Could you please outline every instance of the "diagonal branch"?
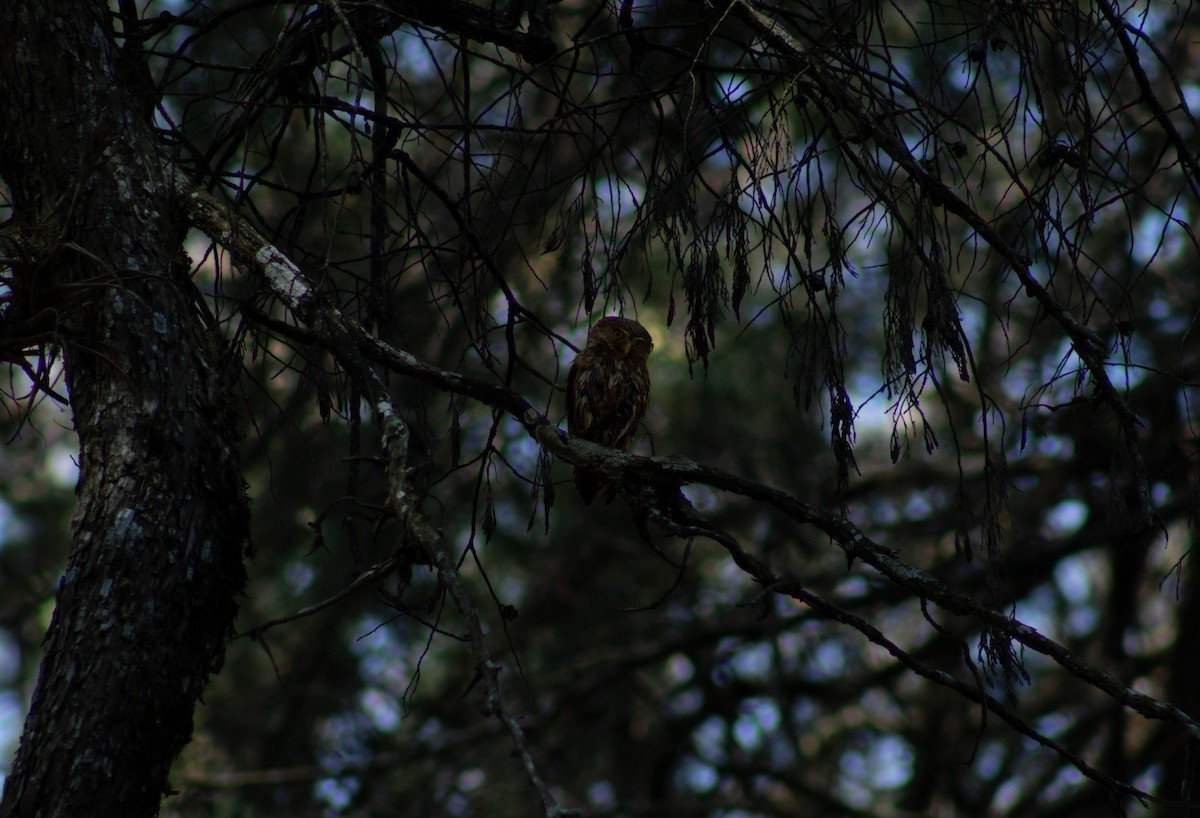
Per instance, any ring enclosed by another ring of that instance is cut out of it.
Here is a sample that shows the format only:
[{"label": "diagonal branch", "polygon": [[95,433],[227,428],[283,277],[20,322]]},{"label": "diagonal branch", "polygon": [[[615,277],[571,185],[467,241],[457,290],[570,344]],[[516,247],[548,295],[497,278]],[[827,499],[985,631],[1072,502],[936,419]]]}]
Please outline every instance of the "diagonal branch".
[{"label": "diagonal branch", "polygon": [[[353,373],[378,381],[377,367],[421,381],[442,390],[468,397],[508,413],[522,423],[528,434],[550,453],[615,479],[626,478],[667,485],[703,484],[772,506],[800,524],[811,525],[824,533],[850,557],[868,564],[897,585],[956,614],[971,617],[1028,648],[1049,657],[1073,675],[1145,717],[1170,723],[1190,738],[1200,740],[1200,723],[1177,707],[1134,690],[1104,670],[1089,663],[1035,629],[976,600],[897,557],[895,551],[873,541],[843,515],[810,505],[784,492],[683,458],[644,457],[568,437],[514,390],[436,367],[369,335],[335,308],[323,306],[296,266],[251,227],[233,221],[224,206],[210,195],[179,181],[176,190],[194,225],[230,250],[241,265],[267,281],[319,343],[327,345]],[[386,444],[395,454],[389,454],[390,507],[437,555],[441,547],[431,527],[405,503],[402,448],[398,443],[403,432],[381,386],[372,389]],[[717,537],[741,568],[769,587],[801,587],[796,579],[773,574],[740,546]],[[489,680],[489,709],[491,713],[492,682],[485,645],[476,645],[476,659],[485,680]],[[457,573],[442,573],[453,596]],[[513,741],[524,751],[524,735],[513,730]],[[547,802],[548,813],[557,806]]]},{"label": "diagonal branch", "polygon": [[383,24],[390,29],[396,27],[406,20],[414,20],[420,24],[502,47],[511,50],[532,63],[543,63],[554,55],[557,49],[548,32],[538,25],[534,11],[530,12],[531,25],[528,33],[516,31],[516,21],[508,10],[518,4],[499,10],[494,2],[490,8],[478,6],[464,0],[381,0],[376,7],[388,9],[396,15],[387,17]]},{"label": "diagonal branch", "polygon": [[[882,648],[915,674],[956,692],[965,699],[981,704],[988,712],[994,713],[1017,732],[1060,756],[1090,779],[1115,792],[1136,798],[1144,805],[1151,801],[1164,804],[1168,802],[1102,773],[1054,739],[1033,728],[1017,714],[984,690],[980,684],[970,684],[913,656],[889,639],[871,623],[807,590],[795,581],[785,581],[775,588],[776,592],[789,596],[803,603],[823,618],[839,622],[858,631],[872,643]],[[969,655],[963,658],[969,663]]]},{"label": "diagonal branch", "polygon": [[[505,705],[499,682],[500,665],[492,659],[479,612],[437,530],[417,509],[409,485],[406,461],[409,430],[391,398],[377,366],[367,362],[365,355],[374,340],[336,308],[324,303],[296,264],[279,251],[249,224],[233,219],[218,199],[177,177],[176,193],[193,224],[228,249],[240,265],[263,277],[297,320],[307,325],[316,342],[322,344],[336,356],[344,369],[357,379],[370,400],[381,431],[388,488],[387,509],[403,526],[407,541],[418,546],[437,569],[439,579],[465,619],[477,674],[484,684],[484,714],[496,717],[508,732],[530,782],[539,795],[546,818],[566,818],[580,814],[575,810],[561,807],[550,792],[534,760],[521,724]],[[354,583],[346,593],[390,570],[393,561],[386,561]],[[406,362],[415,364],[417,359],[404,355]]]},{"label": "diagonal branch", "polygon": [[744,22],[781,52],[781,56],[810,79],[825,97],[851,119],[860,134],[868,134],[929,198],[960,219],[1001,256],[1017,276],[1026,293],[1064,330],[1077,354],[1087,369],[1098,395],[1113,408],[1119,419],[1123,439],[1131,459],[1138,500],[1138,521],[1133,535],[1149,532],[1155,524],[1146,469],[1137,441],[1140,421],[1112,382],[1106,369],[1105,344],[1098,334],[1075,318],[1033,275],[1030,259],[1024,256],[967,202],[917,159],[895,132],[879,124],[883,118],[871,115],[847,86],[832,75],[823,64],[780,23],[761,11],[749,0],[733,0],[734,10]]},{"label": "diagonal branch", "polygon": [[1142,38],[1145,34],[1132,29],[1107,0],[1099,0],[1099,8],[1119,41],[1141,93],[1141,100],[1151,111],[1177,153],[1179,160],[1188,171],[1188,182],[1194,196],[1200,199],[1200,161],[1172,120],[1160,101],[1142,64],[1135,45],[1130,35],[1131,29]]}]

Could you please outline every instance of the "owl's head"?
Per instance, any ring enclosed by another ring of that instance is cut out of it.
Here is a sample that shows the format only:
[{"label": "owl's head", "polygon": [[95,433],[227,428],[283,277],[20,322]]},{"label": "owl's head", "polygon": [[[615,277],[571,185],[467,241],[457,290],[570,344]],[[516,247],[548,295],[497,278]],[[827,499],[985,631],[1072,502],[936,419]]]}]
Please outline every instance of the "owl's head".
[{"label": "owl's head", "polygon": [[636,321],[618,316],[607,316],[594,324],[589,331],[588,346],[606,350],[618,358],[625,358],[645,360],[654,347],[653,341],[648,331]]}]

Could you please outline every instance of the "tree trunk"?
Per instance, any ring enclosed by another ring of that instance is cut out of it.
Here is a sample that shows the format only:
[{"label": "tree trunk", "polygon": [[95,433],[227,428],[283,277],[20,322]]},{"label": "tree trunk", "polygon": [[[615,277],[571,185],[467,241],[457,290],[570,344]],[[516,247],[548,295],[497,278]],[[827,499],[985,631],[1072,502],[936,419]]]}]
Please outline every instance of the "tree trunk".
[{"label": "tree trunk", "polygon": [[122,79],[136,75],[137,63],[117,48],[106,1],[8,0],[0,7],[0,173],[11,194],[17,230],[10,233],[6,255],[17,255],[11,301],[0,322],[4,353],[21,344],[10,337],[48,324],[63,350],[66,382],[80,444],[78,497],[69,562],[62,579],[30,712],[0,807],[2,816],[157,815],[171,763],[191,735],[194,704],[223,656],[244,578],[243,554],[248,528],[247,505],[237,457],[237,433],[216,334],[200,324],[181,242],[187,225],[171,200],[172,185],[147,115],[150,107]]}]

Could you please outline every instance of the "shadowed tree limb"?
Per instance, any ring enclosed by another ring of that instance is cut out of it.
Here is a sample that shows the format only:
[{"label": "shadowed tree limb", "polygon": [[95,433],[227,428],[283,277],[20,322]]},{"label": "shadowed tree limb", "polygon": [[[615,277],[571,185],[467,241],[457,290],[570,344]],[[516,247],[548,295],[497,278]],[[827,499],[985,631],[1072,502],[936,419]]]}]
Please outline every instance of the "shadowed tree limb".
[{"label": "shadowed tree limb", "polygon": [[[1087,370],[1097,394],[1119,417],[1123,442],[1131,460],[1137,499],[1136,523],[1130,537],[1149,532],[1156,524],[1145,463],[1138,445],[1138,431],[1142,423],[1113,383],[1106,368],[1105,342],[1096,332],[1074,317],[1033,274],[1031,261],[1001,234],[999,230],[917,158],[887,123],[890,119],[869,113],[845,82],[836,78],[821,61],[823,55],[817,43],[808,48],[779,22],[760,10],[750,0],[733,0],[732,6],[742,20],[781,52],[781,57],[792,63],[796,71],[811,81],[830,102],[853,122],[859,134],[867,135],[927,194],[928,198],[959,218],[1004,259],[1008,266],[1017,276],[1026,294],[1058,324],[1062,327]],[[1121,41],[1132,57],[1136,57],[1125,36]],[[871,174],[863,174],[863,183],[872,184]],[[1183,150],[1181,156],[1185,161],[1191,154]]]},{"label": "shadowed tree limb", "polygon": [[[1175,706],[1136,691],[1106,671],[1087,662],[1037,630],[978,601],[899,558],[894,550],[873,541],[844,515],[819,508],[786,493],[683,458],[671,457],[644,457],[568,437],[518,393],[503,386],[438,368],[371,336],[333,307],[322,306],[296,265],[247,225],[236,225],[216,198],[180,182],[177,190],[195,225],[232,251],[238,263],[265,279],[313,335],[294,329],[297,339],[315,340],[334,345],[353,344],[353,351],[347,355],[446,391],[468,397],[511,414],[542,447],[565,460],[619,480],[648,481],[671,485],[702,484],[769,505],[799,523],[811,525],[824,533],[850,557],[865,563],[921,600],[931,600],[949,612],[973,618],[1031,650],[1047,656],[1075,676],[1143,716],[1170,723],[1191,739],[1200,740],[1200,723]],[[768,588],[802,587],[796,579],[774,574],[738,545],[729,552],[740,566]],[[709,526],[703,533],[711,537],[716,530]],[[396,499],[396,508],[403,508],[403,498]],[[671,518],[677,509],[666,509],[666,515]],[[380,416],[385,430],[390,419]]]},{"label": "shadowed tree limb", "polygon": [[[231,218],[218,200],[178,178],[175,190],[194,225],[231,251],[237,263],[265,279],[293,316],[309,327],[308,337],[331,351],[350,375],[359,381],[380,426],[388,486],[387,509],[404,527],[406,541],[417,545],[437,570],[439,580],[464,618],[478,677],[484,682],[484,715],[496,717],[507,731],[531,785],[539,795],[546,818],[569,818],[580,813],[557,804],[535,762],[523,729],[505,703],[499,683],[500,665],[493,660],[478,610],[440,533],[414,505],[415,494],[410,490],[406,461],[409,431],[377,369],[366,359],[376,343],[415,366],[424,366],[432,377],[441,372],[372,338],[337,309],[324,303],[298,267],[249,224]],[[493,387],[491,395],[516,395],[503,387]],[[520,400],[519,410],[532,411],[530,405]],[[452,372],[438,375],[455,378]],[[286,333],[285,326],[275,326]]]}]

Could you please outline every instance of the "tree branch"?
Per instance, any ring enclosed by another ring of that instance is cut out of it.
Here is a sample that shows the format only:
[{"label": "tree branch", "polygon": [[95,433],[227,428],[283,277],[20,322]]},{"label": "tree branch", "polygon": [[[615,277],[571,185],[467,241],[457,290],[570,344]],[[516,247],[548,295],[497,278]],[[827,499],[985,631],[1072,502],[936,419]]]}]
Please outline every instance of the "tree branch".
[{"label": "tree branch", "polygon": [[896,133],[881,124],[886,118],[870,114],[843,81],[836,79],[814,55],[814,49],[806,48],[778,22],[759,10],[748,0],[733,0],[735,9],[743,21],[782,52],[781,56],[812,80],[821,93],[849,117],[861,134],[868,134],[891,159],[935,202],[958,217],[1003,258],[1016,274],[1025,291],[1066,332],[1074,350],[1087,369],[1097,393],[1118,414],[1123,438],[1132,462],[1138,501],[1137,523],[1131,536],[1152,530],[1156,518],[1150,498],[1150,490],[1144,462],[1137,445],[1139,420],[1112,382],[1106,369],[1105,344],[1097,333],[1076,319],[1032,274],[1030,259],[1024,256],[962,198],[916,158]]},{"label": "tree branch", "polygon": [[[1188,182],[1194,196],[1200,199],[1200,162],[1176,127],[1156,95],[1130,36],[1130,27],[1107,0],[1099,0],[1099,8],[1118,39],[1141,93],[1141,99],[1151,111],[1177,153],[1180,161],[1188,170]],[[1135,31],[1141,38],[1145,33]]]},{"label": "tree branch", "polygon": [[[407,541],[418,546],[437,569],[439,580],[464,617],[478,676],[484,683],[484,715],[496,716],[509,734],[532,787],[538,792],[546,818],[569,818],[579,811],[561,807],[548,789],[533,758],[521,722],[506,708],[499,683],[500,666],[492,659],[479,612],[438,532],[415,506],[413,493],[409,491],[407,456],[409,432],[376,367],[367,364],[368,353],[375,364],[382,358],[402,361],[405,368],[413,368],[424,374],[423,380],[461,382],[467,379],[423,364],[409,354],[396,351],[366,333],[334,307],[324,304],[298,267],[251,226],[228,216],[225,208],[215,197],[177,178],[176,191],[193,224],[229,250],[239,264],[265,280],[297,319],[310,327],[316,337],[363,386],[381,430],[388,488],[387,509],[403,526]],[[389,571],[394,561],[387,560],[358,578],[341,596]],[[510,406],[524,413],[533,409],[508,389],[496,387],[471,392],[510,396]],[[310,609],[295,616],[316,612]]]},{"label": "tree branch", "polygon": [[[1189,738],[1200,741],[1200,724],[1176,706],[1142,694],[1027,625],[977,601],[896,556],[896,552],[866,537],[845,515],[820,509],[777,489],[678,457],[643,457],[569,437],[514,390],[431,365],[370,335],[334,308],[322,306],[297,266],[248,225],[234,220],[213,196],[179,181],[178,192],[195,226],[226,246],[245,269],[265,279],[301,321],[342,360],[343,366],[376,383],[377,417],[384,432],[392,510],[417,537],[438,568],[440,578],[467,620],[478,672],[486,684],[486,711],[503,721],[549,816],[568,813],[554,803],[539,775],[519,724],[504,708],[499,689],[498,666],[491,660],[477,612],[449,556],[433,531],[410,506],[404,486],[403,430],[383,391],[376,366],[485,404],[514,416],[543,448],[568,462],[595,470],[615,480],[632,479],[676,487],[697,482],[774,507],[799,524],[809,524],[830,537],[850,559],[862,561],[921,600],[930,600],[950,612],[970,617],[1060,664],[1068,672],[1145,717],[1168,722]],[[779,575],[682,502],[655,510],[679,527],[722,543],[738,566],[769,591],[794,597],[838,622],[845,617],[804,590],[797,578]],[[971,687],[946,674],[919,673],[960,693]],[[1078,769],[1094,778],[1093,771],[1085,765]],[[686,519],[680,517],[679,505],[687,506]],[[979,702],[978,694],[967,692],[966,697]],[[874,641],[875,633],[857,628]]]}]

